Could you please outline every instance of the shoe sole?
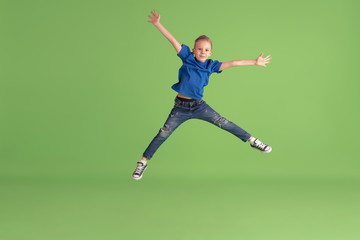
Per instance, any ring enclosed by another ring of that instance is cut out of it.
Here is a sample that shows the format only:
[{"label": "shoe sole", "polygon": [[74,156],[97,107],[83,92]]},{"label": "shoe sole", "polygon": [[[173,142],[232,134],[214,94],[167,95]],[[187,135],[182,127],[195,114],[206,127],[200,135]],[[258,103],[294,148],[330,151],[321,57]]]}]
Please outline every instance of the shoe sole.
[{"label": "shoe sole", "polygon": [[269,151],[262,151],[259,149],[255,147],[251,146],[252,148],[259,151],[263,153],[270,153],[272,150],[271,146]]},{"label": "shoe sole", "polygon": [[142,178],[142,174],[141,176],[137,178],[137,177],[132,176],[133,179],[136,180],[140,180]]},{"label": "shoe sole", "polygon": [[265,151],[262,153],[270,153],[272,151],[272,147],[269,151]]}]

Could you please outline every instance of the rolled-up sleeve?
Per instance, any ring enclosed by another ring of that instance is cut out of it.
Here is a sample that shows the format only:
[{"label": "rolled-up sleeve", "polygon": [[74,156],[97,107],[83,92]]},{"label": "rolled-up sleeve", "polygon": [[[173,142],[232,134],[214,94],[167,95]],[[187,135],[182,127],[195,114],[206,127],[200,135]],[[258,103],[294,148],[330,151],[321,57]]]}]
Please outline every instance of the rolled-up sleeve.
[{"label": "rolled-up sleeve", "polygon": [[222,64],[222,62],[220,62],[216,60],[217,61],[212,62],[211,68],[211,72],[221,73],[223,71],[219,71],[220,68]]},{"label": "rolled-up sleeve", "polygon": [[191,53],[189,47],[184,44],[182,44],[182,46],[181,50],[177,55],[184,61]]}]

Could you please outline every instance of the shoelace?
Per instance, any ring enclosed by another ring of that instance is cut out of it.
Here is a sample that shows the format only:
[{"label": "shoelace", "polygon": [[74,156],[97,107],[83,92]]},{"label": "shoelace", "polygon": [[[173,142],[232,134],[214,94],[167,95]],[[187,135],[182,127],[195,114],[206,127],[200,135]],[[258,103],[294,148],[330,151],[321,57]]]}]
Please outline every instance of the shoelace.
[{"label": "shoelace", "polygon": [[144,166],[145,168],[144,164],[142,167],[139,163],[135,171],[135,174],[140,174],[143,168]]},{"label": "shoelace", "polygon": [[257,140],[255,144],[255,147],[259,148],[257,149],[266,150],[264,149],[268,146],[267,145]]}]

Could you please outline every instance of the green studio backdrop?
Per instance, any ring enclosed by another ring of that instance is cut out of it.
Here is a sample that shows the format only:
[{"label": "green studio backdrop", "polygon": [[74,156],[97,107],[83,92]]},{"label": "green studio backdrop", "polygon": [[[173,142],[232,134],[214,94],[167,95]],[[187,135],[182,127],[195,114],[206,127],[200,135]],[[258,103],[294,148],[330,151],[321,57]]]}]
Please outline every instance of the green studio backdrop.
[{"label": "green studio backdrop", "polygon": [[[209,176],[219,175],[289,177],[346,177],[357,178],[359,169],[357,142],[359,116],[358,77],[355,56],[359,52],[356,10],[358,6],[356,1],[335,2],[313,1],[262,1],[254,3],[229,1],[217,4],[213,3],[204,4],[187,1],[175,6],[172,2],[160,1],[151,2],[89,1],[2,1],[1,68],[1,176],[127,176],[149,143],[164,123],[173,105],[175,93],[170,87],[176,83],[181,62],[172,46],[148,20],[147,16],[154,7],[161,13],[161,22],[180,42],[192,47],[195,39],[204,33],[213,40],[213,59],[221,61],[256,58],[260,53],[271,54],[273,59],[267,68],[255,66],[236,67],[211,76],[209,85],[205,89],[204,98],[216,111],[273,147],[273,154],[264,156],[253,151],[234,136],[207,123],[194,120],[187,122],[174,132],[154,156],[150,175],[162,176],[169,163],[175,167],[172,173],[181,177],[201,174]],[[206,160],[206,170],[197,172]]]},{"label": "green studio backdrop", "polygon": [[[358,239],[359,164],[359,72],[356,59],[359,54],[359,3],[355,1],[199,1],[80,1],[12,1],[2,0],[0,6],[0,176],[3,195],[0,238],[5,239],[283,239]],[[181,125],[159,149],[151,161],[143,179],[139,182],[132,181],[131,175],[144,150],[163,125],[172,107],[176,94],[170,87],[176,83],[181,62],[172,46],[147,19],[153,8],[161,13],[161,22],[180,42],[192,47],[197,37],[206,33],[213,41],[212,59],[222,61],[257,58],[262,52],[273,57],[267,68],[256,66],[234,67],[212,75],[204,93],[204,100],[220,114],[273,147],[271,154],[261,154],[230,134],[206,122],[191,120]],[[144,222],[144,231],[138,231],[139,218]]]}]

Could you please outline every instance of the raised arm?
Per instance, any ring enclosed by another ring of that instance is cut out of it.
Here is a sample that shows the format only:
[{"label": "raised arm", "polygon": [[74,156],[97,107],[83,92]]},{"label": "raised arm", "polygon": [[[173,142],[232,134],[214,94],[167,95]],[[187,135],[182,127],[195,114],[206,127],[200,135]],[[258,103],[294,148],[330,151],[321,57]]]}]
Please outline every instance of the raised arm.
[{"label": "raised arm", "polygon": [[148,15],[148,17],[152,20],[147,22],[153,23],[154,26],[168,39],[175,49],[178,55],[181,50],[182,47],[181,46],[172,34],[165,29],[166,28],[162,26],[160,22],[160,13],[157,13],[155,9],[154,11],[150,12],[152,13],[152,16]]},{"label": "raised arm", "polygon": [[236,60],[227,62],[223,62],[219,70],[221,71],[228,68],[236,66],[240,66],[257,65],[267,67],[266,64],[269,63],[270,63],[271,55],[269,55],[264,58],[263,57],[262,58],[263,54],[262,52],[261,54],[257,59],[251,60]]}]

